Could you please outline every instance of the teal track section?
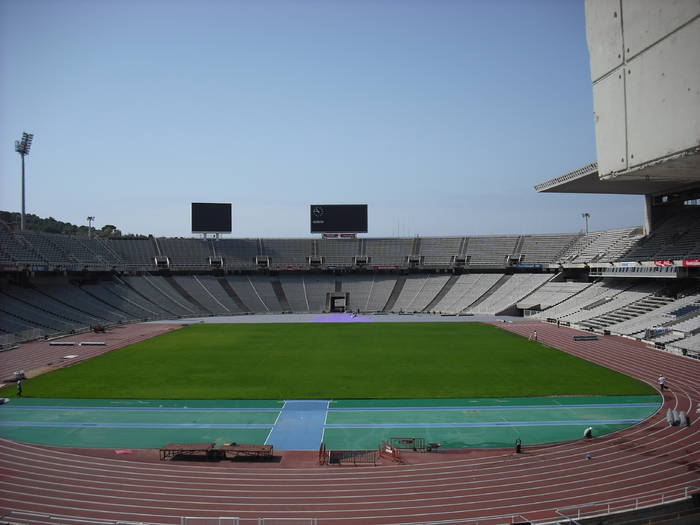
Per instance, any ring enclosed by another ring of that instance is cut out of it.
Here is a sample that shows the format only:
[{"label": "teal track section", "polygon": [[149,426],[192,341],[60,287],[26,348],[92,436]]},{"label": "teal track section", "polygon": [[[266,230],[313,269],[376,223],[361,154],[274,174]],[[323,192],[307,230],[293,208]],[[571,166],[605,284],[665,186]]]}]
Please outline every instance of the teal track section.
[{"label": "teal track section", "polygon": [[202,400],[181,401],[169,400],[122,400],[13,398],[9,404],[0,406],[0,436],[18,441],[57,446],[88,448],[159,448],[168,443],[190,443],[213,442],[220,444],[234,442],[264,444],[285,402],[260,400],[245,401],[241,400],[224,401]]},{"label": "teal track section", "polygon": [[519,438],[525,446],[580,439],[586,427],[593,426],[595,437],[619,430],[644,420],[661,407],[661,396],[574,396],[576,397],[389,400],[335,400],[331,401],[227,400],[120,400],[15,398],[0,407],[0,436],[17,441],[68,447],[123,448],[158,448],[168,443],[194,443],[198,442],[272,444],[277,450],[314,450],[323,441],[329,449],[375,449],[382,440],[392,437],[421,437],[444,448],[474,448],[509,447]]},{"label": "teal track section", "polygon": [[379,442],[394,437],[421,437],[428,443],[438,443],[445,449],[511,447],[518,438],[526,445],[536,445],[581,439],[584,431],[590,425],[596,437],[620,430],[644,420],[658,410],[662,402],[661,396],[647,396],[569,396],[563,397],[391,400],[337,400],[330,404],[324,434],[324,441],[329,449],[360,448],[375,448]]}]

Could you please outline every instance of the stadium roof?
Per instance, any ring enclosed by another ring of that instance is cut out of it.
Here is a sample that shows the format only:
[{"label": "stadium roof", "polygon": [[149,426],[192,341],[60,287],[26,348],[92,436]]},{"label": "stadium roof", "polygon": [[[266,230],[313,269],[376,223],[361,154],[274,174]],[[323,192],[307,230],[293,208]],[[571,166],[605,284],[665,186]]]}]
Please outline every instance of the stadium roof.
[{"label": "stadium roof", "polygon": [[538,192],[565,193],[629,194],[644,195],[663,193],[672,190],[678,190],[689,184],[698,185],[698,171],[685,165],[689,159],[678,158],[673,161],[669,161],[655,165],[648,165],[644,169],[617,174],[613,179],[610,175],[604,179],[600,179],[597,162],[592,162],[572,171],[533,186]]}]

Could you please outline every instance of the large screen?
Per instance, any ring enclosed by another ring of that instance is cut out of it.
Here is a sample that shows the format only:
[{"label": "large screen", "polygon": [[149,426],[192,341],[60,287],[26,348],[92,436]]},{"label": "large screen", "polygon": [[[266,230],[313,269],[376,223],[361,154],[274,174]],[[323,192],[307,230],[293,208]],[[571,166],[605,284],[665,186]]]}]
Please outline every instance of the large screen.
[{"label": "large screen", "polygon": [[231,210],[231,203],[191,203],[191,221],[193,233],[231,233],[232,229]]},{"label": "large screen", "polygon": [[310,207],[310,229],[311,233],[367,233],[368,229],[367,208],[366,204],[339,205],[319,204],[312,204]]}]

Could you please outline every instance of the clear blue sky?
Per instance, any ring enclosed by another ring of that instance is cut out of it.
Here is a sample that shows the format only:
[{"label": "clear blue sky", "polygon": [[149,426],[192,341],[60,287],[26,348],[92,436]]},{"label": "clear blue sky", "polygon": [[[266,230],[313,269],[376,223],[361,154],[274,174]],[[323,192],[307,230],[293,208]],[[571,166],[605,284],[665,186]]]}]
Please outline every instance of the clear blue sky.
[{"label": "clear blue sky", "polygon": [[369,203],[369,236],[574,232],[583,228],[582,212],[589,211],[592,231],[642,224],[643,197],[537,194],[532,185],[595,160],[595,140],[583,0],[307,0],[252,1],[74,0],[2,0],[0,10],[0,210],[20,211],[20,160],[13,143],[25,130],[36,135],[27,164],[27,212],[82,224],[93,214],[97,225],[115,224],[125,232],[175,236],[190,236],[190,202],[233,202],[235,237],[309,236],[309,203]]}]

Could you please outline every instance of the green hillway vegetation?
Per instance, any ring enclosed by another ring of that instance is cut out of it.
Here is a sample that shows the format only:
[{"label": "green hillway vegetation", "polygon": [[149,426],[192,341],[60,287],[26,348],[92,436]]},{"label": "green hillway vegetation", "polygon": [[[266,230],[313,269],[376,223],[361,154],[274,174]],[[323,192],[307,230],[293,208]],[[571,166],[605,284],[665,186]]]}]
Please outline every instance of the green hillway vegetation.
[{"label": "green hillway vegetation", "polygon": [[[314,324],[202,324],[189,326],[26,381],[23,389],[25,397],[76,398],[177,399],[311,399],[523,397],[565,395],[654,395],[656,391],[644,383],[493,326],[476,323],[318,323]],[[15,396],[15,387],[0,390],[0,396]]]}]

